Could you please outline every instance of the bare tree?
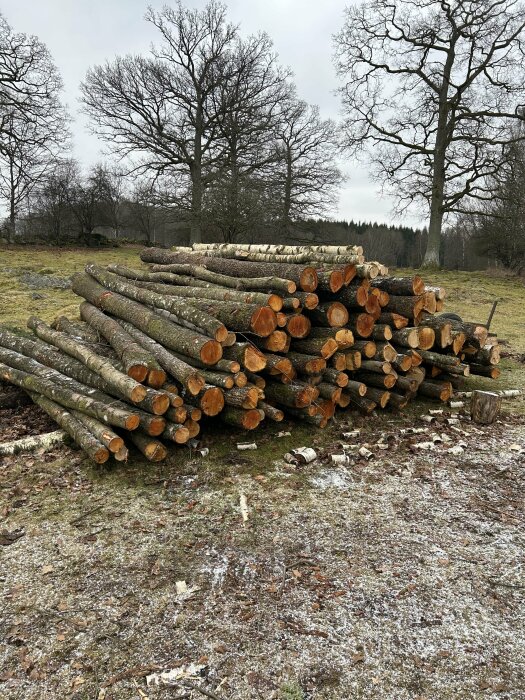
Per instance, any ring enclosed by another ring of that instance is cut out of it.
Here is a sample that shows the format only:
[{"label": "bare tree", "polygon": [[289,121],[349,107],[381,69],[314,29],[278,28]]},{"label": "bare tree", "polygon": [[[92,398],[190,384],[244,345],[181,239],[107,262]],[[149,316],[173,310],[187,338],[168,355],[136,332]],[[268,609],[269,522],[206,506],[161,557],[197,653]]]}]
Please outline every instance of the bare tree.
[{"label": "bare tree", "polygon": [[141,166],[162,174],[188,179],[191,204],[191,242],[198,242],[201,238],[202,197],[205,189],[214,176],[222,155],[217,143],[218,116],[212,95],[224,78],[223,69],[228,63],[226,54],[234,47],[238,29],[226,21],[226,8],[212,0],[201,10],[186,9],[179,2],[176,8],[165,7],[159,12],[149,9],[146,17],[160,32],[162,43],[154,48],[150,57],[127,56],[90,70],[82,86],[84,104],[95,125],[96,132],[110,142],[114,151],[122,156],[138,156]]},{"label": "bare tree", "polygon": [[508,145],[523,135],[513,136],[508,124],[523,119],[522,103],[525,95],[524,50],[525,10],[520,0],[368,0],[360,5],[348,8],[343,29],[336,37],[338,71],[344,83],[340,90],[346,115],[346,146],[353,152],[367,147],[377,178],[390,185],[402,208],[418,202],[426,205],[430,213],[429,232],[424,265],[438,265],[442,226],[445,216],[466,210],[468,201],[484,202],[492,197],[487,179],[498,173],[505,162]]},{"label": "bare tree", "polygon": [[67,118],[59,97],[62,86],[61,79],[46,47],[36,37],[15,33],[0,14],[0,197],[9,203],[9,235],[13,235],[18,211],[29,195],[37,182],[42,179],[51,166],[68,145]]},{"label": "bare tree", "polygon": [[36,189],[34,205],[36,218],[43,229],[51,238],[57,244],[71,235],[72,219],[70,204],[72,197],[72,188],[78,179],[79,167],[76,161],[69,159],[61,162],[40,181]]},{"label": "bare tree", "polygon": [[288,232],[295,222],[323,214],[336,199],[338,186],[342,183],[342,175],[336,164],[338,149],[335,123],[331,120],[321,118],[318,107],[309,105],[291,95],[281,106],[280,122],[275,131],[274,145],[278,162],[275,172],[275,184],[279,193],[280,210],[278,216],[280,228],[284,232]]},{"label": "bare tree", "polygon": [[93,245],[93,235],[94,229],[107,223],[104,210],[104,202],[106,183],[106,174],[103,166],[99,164],[92,167],[85,177],[78,169],[73,175],[72,183],[68,191],[68,203],[78,229],[79,236],[85,245]]},{"label": "bare tree", "polygon": [[165,210],[163,206],[163,198],[162,194],[158,192],[154,182],[144,180],[140,180],[135,186],[132,191],[129,203],[130,225],[141,234],[147,244],[150,245],[157,243],[157,234],[160,228],[165,224],[166,220]]}]

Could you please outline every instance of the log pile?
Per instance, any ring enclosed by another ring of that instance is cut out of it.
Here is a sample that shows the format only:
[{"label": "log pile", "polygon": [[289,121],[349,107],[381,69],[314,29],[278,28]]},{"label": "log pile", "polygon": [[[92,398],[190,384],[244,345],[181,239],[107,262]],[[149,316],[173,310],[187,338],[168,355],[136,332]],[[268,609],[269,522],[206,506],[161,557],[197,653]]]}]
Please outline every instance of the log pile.
[{"label": "log pile", "polygon": [[425,285],[419,276],[400,278],[388,276],[388,270],[378,262],[366,262],[359,246],[251,246],[203,244],[173,250],[145,249],[140,257],[149,266],[134,270],[121,265],[98,266],[91,264],[73,278],[72,289],[82,299],[78,322],[60,316],[51,327],[33,316],[27,322],[33,336],[0,328],[0,378],[24,390],[96,463],[127,459],[129,445],[134,445],[151,462],[165,459],[170,445],[187,443],[199,434],[202,416],[215,417],[229,425],[252,431],[265,419],[280,422],[285,414],[322,428],[331,420],[338,408],[354,408],[366,414],[377,408],[403,409],[417,394],[446,402],[471,373],[497,378],[499,357],[497,340],[484,325],[435,315],[443,309],[445,290]]}]

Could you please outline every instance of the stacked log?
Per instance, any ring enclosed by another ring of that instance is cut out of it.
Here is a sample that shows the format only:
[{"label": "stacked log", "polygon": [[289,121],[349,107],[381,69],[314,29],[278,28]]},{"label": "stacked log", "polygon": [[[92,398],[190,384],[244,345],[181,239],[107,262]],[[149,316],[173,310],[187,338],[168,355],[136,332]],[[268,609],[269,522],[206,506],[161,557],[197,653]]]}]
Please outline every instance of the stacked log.
[{"label": "stacked log", "polygon": [[170,446],[186,444],[199,434],[201,418],[208,417],[245,430],[254,430],[264,419],[280,422],[286,414],[323,428],[339,408],[353,408],[365,413],[388,407],[400,410],[417,395],[446,402],[469,374],[498,377],[498,343],[482,324],[436,315],[446,296],[442,288],[426,286],[420,277],[390,277],[382,264],[364,261],[362,248],[347,246],[249,246],[200,244],[191,249],[144,249],[140,258],[150,266],[134,269],[120,265],[103,267],[91,264],[73,278],[72,288],[82,300],[78,322],[60,317],[51,327],[33,316],[27,321],[34,338],[0,328],[0,377],[26,391],[96,463],[126,459],[131,444],[152,462],[166,458]]}]

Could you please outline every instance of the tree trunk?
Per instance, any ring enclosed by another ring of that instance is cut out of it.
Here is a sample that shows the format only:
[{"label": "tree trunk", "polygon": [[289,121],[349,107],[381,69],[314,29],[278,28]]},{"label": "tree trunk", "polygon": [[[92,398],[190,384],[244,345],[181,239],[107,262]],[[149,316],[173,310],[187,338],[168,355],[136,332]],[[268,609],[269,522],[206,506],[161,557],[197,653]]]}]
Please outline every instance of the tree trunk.
[{"label": "tree trunk", "polygon": [[[60,405],[42,395],[31,392],[30,395],[34,402],[38,405],[59,425],[90,458],[98,464],[104,464],[109,458],[110,454],[107,448],[88,427],[75,416]],[[97,420],[95,424],[101,425]],[[121,441],[121,448],[123,445],[123,441]]]},{"label": "tree trunk", "polygon": [[146,388],[134,379],[118,371],[110,362],[94,352],[76,342],[67,335],[49,328],[44,322],[35,317],[30,317],[27,322],[27,326],[42,340],[54,345],[79,361],[94,372],[100,375],[108,385],[134,403],[142,401],[146,396]]},{"label": "tree trunk", "polygon": [[493,424],[500,412],[502,397],[496,393],[476,390],[472,393],[470,409],[472,420],[479,424]]},{"label": "tree trunk", "polygon": [[[117,321],[109,317],[88,302],[82,302],[80,306],[80,314],[81,318],[102,334],[114,349],[122,362],[128,375],[141,383],[146,379],[151,369],[162,373],[162,368],[152,355],[137,343],[133,339],[120,325]],[[166,378],[164,373],[162,384]]]},{"label": "tree trunk", "polygon": [[[147,334],[136,328],[130,323],[123,321],[118,321],[122,326],[134,340],[151,353],[159,363],[163,369],[184,385],[190,393],[196,395],[204,388],[205,381],[201,373],[187,362],[183,361],[167,350],[162,345],[151,338]],[[208,366],[203,363],[203,367]]]},{"label": "tree trunk", "polygon": [[224,324],[212,316],[201,310],[195,305],[176,297],[166,297],[138,287],[122,279],[117,275],[104,271],[101,267],[91,264],[85,266],[85,271],[107,290],[110,290],[140,303],[166,310],[177,316],[177,320],[185,321],[203,333],[220,342],[226,338],[228,332]]},{"label": "tree trunk", "polygon": [[115,425],[130,430],[136,429],[139,424],[139,415],[132,409],[126,411],[114,406],[97,401],[90,397],[75,391],[62,384],[55,383],[47,379],[42,378],[28,372],[16,369],[0,363],[0,378],[10,382],[27,390],[41,394],[67,408],[81,411],[108,424]]},{"label": "tree trunk", "polygon": [[110,292],[85,273],[75,275],[72,282],[73,291],[98,307],[122,320],[128,321],[148,336],[169,348],[198,359],[209,365],[215,364],[222,357],[222,349],[220,343],[201,334],[194,332],[165,320],[160,316],[142,305],[121,295]]}]

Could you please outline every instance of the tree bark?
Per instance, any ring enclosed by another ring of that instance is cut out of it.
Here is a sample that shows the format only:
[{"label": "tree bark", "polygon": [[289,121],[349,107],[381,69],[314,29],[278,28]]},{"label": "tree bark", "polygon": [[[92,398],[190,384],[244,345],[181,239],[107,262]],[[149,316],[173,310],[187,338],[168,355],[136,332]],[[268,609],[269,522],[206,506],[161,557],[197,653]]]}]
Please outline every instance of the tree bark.
[{"label": "tree bark", "polygon": [[[80,307],[80,317],[97,331],[102,334],[115,351],[123,364],[128,375],[141,383],[146,379],[150,371],[162,372],[162,368],[152,355],[137,343],[133,339],[120,325],[117,321],[107,316],[101,311],[88,302],[81,302]],[[163,384],[166,378],[164,373]]]},{"label": "tree bark", "polygon": [[325,360],[331,357],[339,348],[337,341],[333,338],[321,338],[309,337],[302,340],[294,340],[292,346],[292,350],[308,355],[318,355],[325,359]]},{"label": "tree bark", "polygon": [[259,398],[259,391],[257,387],[248,385],[242,388],[236,387],[228,391],[224,392],[224,400],[226,405],[239,407],[245,409],[255,409],[257,406]]},{"label": "tree bark", "polygon": [[125,411],[118,407],[97,401],[90,397],[72,390],[65,386],[37,376],[31,373],[13,368],[0,363],[0,377],[27,390],[40,394],[66,408],[78,410],[109,424],[124,428],[131,431],[137,428],[139,424],[139,417],[133,410]]},{"label": "tree bark", "polygon": [[81,362],[95,373],[100,375],[107,384],[134,403],[138,403],[146,397],[146,388],[134,379],[116,370],[112,364],[102,357],[84,346],[78,344],[67,335],[49,328],[43,321],[35,317],[30,317],[27,322],[27,326],[41,339],[57,347]]},{"label": "tree bark", "polygon": [[115,292],[136,302],[163,309],[177,316],[177,318],[190,324],[201,332],[220,342],[225,339],[228,331],[222,322],[204,312],[195,304],[190,304],[184,300],[176,297],[168,297],[140,288],[112,273],[105,271],[97,265],[88,264],[85,268],[86,272],[107,290]]},{"label": "tree bark", "polygon": [[96,439],[106,447],[113,454],[117,453],[125,447],[123,439],[110,429],[103,423],[79,411],[72,411],[73,417],[83,424],[86,429],[95,436]]},{"label": "tree bark", "polygon": [[411,277],[383,277],[375,279],[371,282],[371,286],[385,291],[390,295],[407,296],[418,296],[423,294],[425,290],[425,285],[423,279],[418,275]]},{"label": "tree bark", "polygon": [[302,290],[306,292],[314,292],[317,286],[317,274],[314,267],[309,266],[281,263],[251,262],[240,260],[217,258],[185,253],[171,252],[156,248],[142,250],[140,258],[145,262],[162,263],[170,264],[179,262],[202,265],[210,270],[231,276],[245,278],[275,276],[293,281]]},{"label": "tree bark", "polygon": [[[74,415],[55,402],[37,393],[30,392],[30,395],[34,402],[44,410],[64,431],[68,433],[73,440],[90,458],[98,464],[104,464],[109,458],[110,454],[107,448],[87,426]],[[101,426],[100,422],[94,421],[99,426]]]},{"label": "tree bark", "polygon": [[399,346],[415,349],[419,347],[419,334],[417,328],[407,327],[402,329],[394,331],[392,335],[392,344]]},{"label": "tree bark", "polygon": [[265,337],[271,334],[277,328],[277,321],[275,313],[269,306],[263,306],[251,304],[244,304],[240,305],[235,302],[216,301],[200,299],[193,299],[194,306],[204,311],[212,317],[217,319],[229,327],[228,328],[236,332],[242,332],[253,333],[261,337]]},{"label": "tree bark", "polygon": [[[153,355],[163,369],[184,385],[191,394],[198,394],[204,386],[205,381],[201,373],[188,363],[183,361],[167,350],[162,345],[151,338],[147,334],[136,328],[132,324],[125,321],[119,321],[120,324],[133,339]],[[207,366],[204,362],[201,366],[205,367]]]},{"label": "tree bark", "polygon": [[287,357],[296,371],[303,374],[312,375],[320,374],[326,367],[326,359],[312,355],[295,352],[289,352]]},{"label": "tree bark", "polygon": [[307,385],[299,383],[289,384],[282,384],[274,382],[268,382],[265,389],[266,398],[280,405],[293,408],[303,408],[312,404],[312,388]]},{"label": "tree bark", "polygon": [[284,418],[284,413],[282,410],[275,407],[263,401],[259,401],[258,407],[264,411],[266,417],[276,422],[281,422]]},{"label": "tree bark", "polygon": [[247,430],[252,430],[258,427],[258,426],[261,421],[261,415],[258,409],[247,410],[232,406],[228,406],[221,412],[220,416],[221,420],[229,425]]},{"label": "tree bark", "polygon": [[382,312],[378,319],[375,319],[381,324],[385,324],[391,326],[392,329],[399,329],[403,328],[407,326],[409,322],[408,318],[402,315],[395,313],[386,312]]},{"label": "tree bark", "polygon": [[108,291],[87,274],[79,274],[74,276],[72,285],[73,291],[98,307],[122,320],[128,321],[148,336],[169,348],[198,359],[209,365],[215,364],[222,357],[222,347],[217,341],[167,321],[141,304],[118,294]]},{"label": "tree bark", "polygon": [[502,399],[497,393],[484,391],[475,390],[472,394],[470,408],[470,413],[473,421],[479,424],[492,424],[496,419],[500,411]]}]

